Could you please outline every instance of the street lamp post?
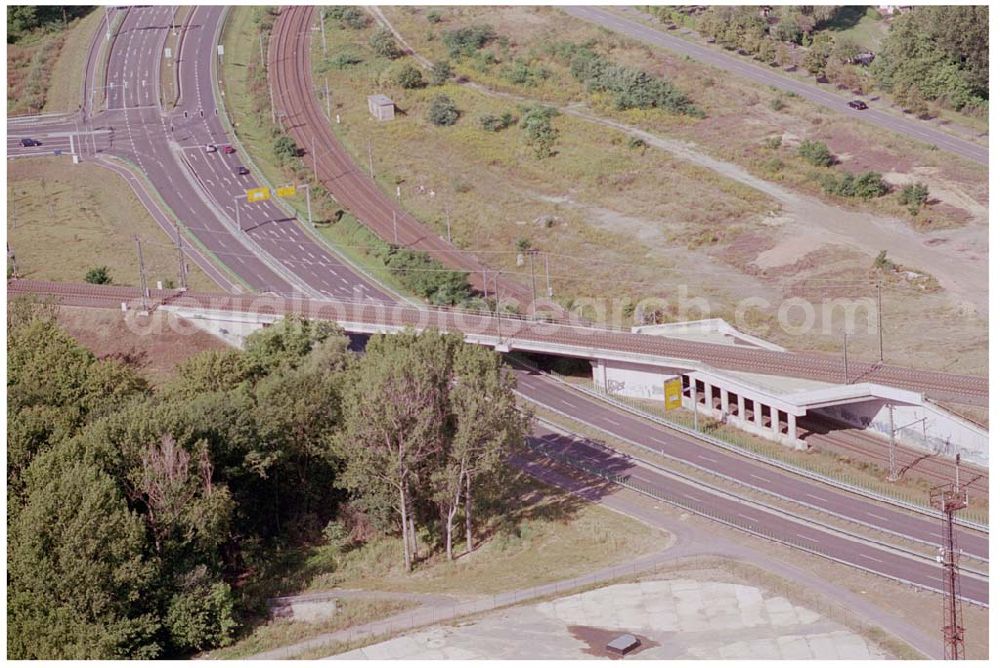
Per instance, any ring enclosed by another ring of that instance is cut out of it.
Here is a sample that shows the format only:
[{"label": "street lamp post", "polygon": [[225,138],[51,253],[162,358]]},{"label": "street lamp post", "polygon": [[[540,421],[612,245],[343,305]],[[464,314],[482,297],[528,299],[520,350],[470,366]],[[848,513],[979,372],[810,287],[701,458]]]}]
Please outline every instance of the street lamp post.
[{"label": "street lamp post", "polygon": [[309,184],[304,184],[297,186],[297,189],[304,189],[306,194],[307,205],[307,209],[308,221],[311,227],[314,227],[311,206],[311,201],[310,188]]}]

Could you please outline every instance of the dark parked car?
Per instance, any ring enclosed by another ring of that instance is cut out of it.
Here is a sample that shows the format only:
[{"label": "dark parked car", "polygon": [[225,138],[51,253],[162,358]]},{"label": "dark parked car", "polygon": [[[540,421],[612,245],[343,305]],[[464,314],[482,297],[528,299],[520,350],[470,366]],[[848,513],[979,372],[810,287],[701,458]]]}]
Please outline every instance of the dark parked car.
[{"label": "dark parked car", "polygon": [[868,105],[864,101],[855,99],[849,102],[848,105],[850,108],[858,110],[864,110],[868,108]]},{"label": "dark parked car", "polygon": [[43,144],[39,141],[31,138],[24,138],[20,140],[21,147],[31,147],[40,146]]},{"label": "dark parked car", "polygon": [[221,148],[225,154],[231,154],[236,152],[236,149],[231,145],[225,145]]},{"label": "dark parked car", "polygon": [[237,174],[240,175],[247,175],[250,173],[248,168],[245,168],[247,167],[241,165],[237,169]]}]

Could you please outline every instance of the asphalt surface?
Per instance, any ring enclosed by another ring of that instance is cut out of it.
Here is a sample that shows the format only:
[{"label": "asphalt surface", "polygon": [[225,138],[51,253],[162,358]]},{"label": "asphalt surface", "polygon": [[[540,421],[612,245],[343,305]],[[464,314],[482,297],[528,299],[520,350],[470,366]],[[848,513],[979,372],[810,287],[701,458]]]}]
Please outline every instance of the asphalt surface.
[{"label": "asphalt surface", "polygon": [[[674,500],[683,506],[706,508],[729,521],[741,524],[760,534],[777,536],[803,548],[848,564],[855,564],[867,570],[897,578],[921,586],[936,589],[941,588],[941,568],[933,563],[892,554],[883,549],[792,520],[775,513],[728,498],[719,496],[703,489],[638,465],[629,458],[586,439],[568,437],[539,427],[534,434],[545,446],[544,450],[585,463],[588,467],[623,477],[632,483],[653,491],[659,497]],[[988,582],[978,578],[962,576],[960,582],[961,595],[980,604],[989,604]]]},{"label": "asphalt surface", "polygon": [[[608,405],[572,391],[544,374],[517,369],[518,391],[526,397],[580,422],[599,428],[626,440],[635,442],[688,464],[723,476],[746,487],[760,489],[836,516],[927,543],[938,544],[941,538],[941,522],[880,506],[874,509],[871,501],[821,485],[688,438],[677,432],[616,410]],[[956,533],[960,546],[966,554],[982,559],[989,559],[989,538],[959,528]]]},{"label": "asphalt surface", "polygon": [[732,73],[759,84],[793,92],[805,99],[850,117],[934,146],[981,165],[989,165],[989,148],[957,137],[934,128],[922,121],[901,117],[872,108],[862,111],[853,110],[847,106],[848,98],[828,90],[781,75],[766,67],[662,32],[599,7],[570,6],[562,9],[570,15],[602,26],[608,29],[655,46],[665,48]]},{"label": "asphalt surface", "polygon": [[[170,23],[171,8],[150,7],[130,9],[112,45],[108,78],[108,111],[84,115],[83,127],[107,132],[109,147],[98,144],[94,156],[111,155],[136,163],[171,209],[208,249],[258,291],[320,295],[349,299],[388,302],[390,298],[330,256],[294,222],[284,220],[280,209],[270,203],[250,206],[240,213],[244,237],[235,227],[235,220],[218,212],[235,213],[233,200],[253,183],[234,174],[235,156],[203,152],[205,143],[224,143],[226,138],[216,113],[211,69],[222,8],[201,6],[192,11],[180,49],[181,104],[168,115],[158,108],[158,62]],[[610,430],[624,438],[670,448],[703,466],[708,463],[724,466],[727,475],[753,470],[764,480],[744,479],[749,486],[776,485],[807,505],[810,497],[841,513],[868,513],[867,525],[880,521],[892,526],[897,533],[910,532],[919,540],[929,539],[929,523],[847,495],[824,496],[829,490],[810,482],[779,475],[772,471],[757,472],[748,461],[720,453],[705,445],[688,442],[657,427],[622,414],[541,379],[522,376],[523,390],[561,412],[577,411],[577,418]],[[940,570],[883,551],[860,557],[858,542],[844,552],[845,560],[878,572],[903,570],[913,582],[940,581]],[[962,535],[961,545],[968,553],[988,554],[980,536]],[[984,596],[975,580],[962,592],[971,598]],[[54,136],[59,130],[59,123],[38,121]],[[824,546],[831,534],[820,532]],[[39,154],[52,148],[41,146]]]},{"label": "asphalt surface", "polygon": [[[177,53],[181,91],[179,104],[168,113],[159,104],[160,57],[172,23],[173,7],[130,7],[112,40],[104,85],[90,81],[97,63],[88,67],[89,91],[106,90],[106,110],[96,111],[102,96],[84,92],[87,107],[79,115],[58,119],[13,119],[8,122],[8,156],[47,155],[56,150],[68,151],[68,134],[80,131],[85,141],[77,146],[85,159],[119,158],[138,167],[169,209],[198,240],[207,252],[233,271],[253,291],[372,301],[395,301],[386,292],[359,274],[322,246],[273,202],[247,203],[244,191],[258,185],[251,176],[236,173],[244,158],[239,153],[225,154],[220,148],[229,142],[217,113],[212,69],[216,54],[216,39],[223,15],[223,7],[196,7],[189,15]],[[42,147],[20,148],[19,139],[26,136],[41,140]],[[97,59],[99,49],[92,47],[89,58]],[[208,144],[220,147],[216,152],[205,152]],[[103,29],[96,36],[95,45],[103,39]]]}]

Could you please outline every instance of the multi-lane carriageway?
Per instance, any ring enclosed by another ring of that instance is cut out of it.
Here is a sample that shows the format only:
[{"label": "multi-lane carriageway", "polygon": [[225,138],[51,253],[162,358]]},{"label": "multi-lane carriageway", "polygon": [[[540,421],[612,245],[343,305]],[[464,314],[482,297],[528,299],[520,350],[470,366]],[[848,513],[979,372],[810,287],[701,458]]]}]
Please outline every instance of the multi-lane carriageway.
[{"label": "multi-lane carriageway", "polygon": [[[225,157],[200,150],[205,143],[225,143],[227,139],[216,115],[211,66],[222,14],[218,7],[199,7],[191,13],[180,49],[181,102],[170,114],[160,111],[142,76],[163,50],[148,48],[147,39],[159,48],[170,26],[163,7],[130,9],[111,46],[111,63],[128,56],[131,68],[109,67],[108,110],[95,115],[90,109],[83,125],[107,130],[109,147],[98,156],[112,155],[137,165],[179,219],[215,255],[254,290],[351,299],[351,320],[375,322],[386,313],[373,310],[380,302],[385,309],[390,298],[327,253],[296,225],[282,225],[293,237],[274,238],[273,227],[281,212],[260,207],[242,219],[251,230],[241,235],[234,228],[234,221],[222,212],[247,186],[231,172]],[[769,369],[788,374],[790,366],[811,377],[842,377],[842,364],[792,353],[772,359],[758,352],[711,349],[616,331],[584,328],[562,324],[533,329],[519,319],[464,316],[463,321],[492,333],[499,326],[500,340],[530,339],[537,345],[613,346],[627,351],[705,360],[721,368]],[[850,371],[867,380],[905,387],[917,386],[927,393],[974,403],[986,402],[986,379],[860,365]],[[938,533],[937,523],[890,510],[795,478],[793,482],[813,496],[817,506],[845,513],[867,512],[865,522],[892,531],[901,526],[918,542]],[[575,406],[573,415],[584,422],[602,421],[614,429],[633,423],[639,437],[681,451],[682,436],[616,412],[606,406],[589,401]],[[57,294],[67,304],[117,307],[121,301],[135,301],[136,291],[123,288],[57,288],[17,281],[8,286],[9,295],[27,291]],[[523,387],[539,401],[550,402],[564,412],[581,398],[549,383],[532,390],[533,379],[523,377]],[[737,458],[733,463],[697,444],[698,451],[688,453],[705,465],[709,456],[738,470],[749,470],[747,462]],[[987,556],[984,537],[964,531],[961,540],[982,557]],[[404,306],[393,306],[397,324],[413,324],[423,316]],[[973,578],[963,592],[985,604],[985,584]],[[889,575],[899,557],[888,553],[874,570]],[[248,295],[229,302],[232,310],[249,309],[253,300]],[[458,314],[445,315],[438,328],[459,327]],[[757,476],[785,484],[784,479],[770,470]],[[171,301],[175,294],[153,293],[156,301]],[[923,570],[921,577],[938,582],[936,571]],[[684,348],[661,349],[666,344]],[[316,303],[336,304],[332,299]],[[864,567],[859,559],[849,562]]]},{"label": "multi-lane carriageway", "polygon": [[[593,426],[623,440],[639,443],[684,463],[726,477],[744,487],[760,490],[855,523],[926,545],[935,545],[940,540],[940,523],[934,518],[907,513],[849,494],[712,447],[589,398],[541,374],[518,371],[518,390],[529,400],[554,409],[578,421]],[[370,332],[417,325],[434,326],[443,331],[461,331],[488,339],[499,323],[504,338],[530,337],[532,329],[553,327],[514,318],[479,316],[402,305],[382,306],[365,302],[340,302],[154,291],[150,295],[151,306],[236,314],[298,315],[335,320],[350,331]],[[929,560],[920,560],[789,520],[771,512],[739,505],[739,514],[768,532],[786,535],[791,542],[808,541],[815,551],[859,567],[927,587],[938,588],[941,570]],[[136,288],[59,284],[31,281],[10,281],[7,295],[32,294],[51,297],[61,304],[119,309],[122,303],[135,307],[140,294]],[[988,538],[977,532],[959,529],[958,542],[967,556],[986,561],[988,557]],[[963,578],[963,595],[978,603],[988,603],[987,583],[979,577]],[[718,506],[719,513],[734,510],[733,501],[715,495],[703,496],[693,487],[690,496]],[[677,489],[677,481],[665,479],[654,481],[666,491]],[[636,471],[644,479],[662,474]],[[580,450],[580,457],[593,458],[593,454]],[[616,470],[621,464],[621,458],[612,461]]]}]

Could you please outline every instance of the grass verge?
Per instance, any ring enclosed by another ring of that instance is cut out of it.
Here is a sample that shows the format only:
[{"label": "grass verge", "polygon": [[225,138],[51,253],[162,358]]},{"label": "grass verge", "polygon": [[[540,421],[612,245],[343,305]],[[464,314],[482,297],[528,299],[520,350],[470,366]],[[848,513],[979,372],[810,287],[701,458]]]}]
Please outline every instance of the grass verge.
[{"label": "grass verge", "polygon": [[[16,254],[18,274],[26,278],[68,282],[82,282],[88,269],[97,266],[107,266],[116,285],[139,285],[134,235],[143,238],[143,254],[150,286],[155,286],[156,281],[177,281],[177,254],[173,242],[169,240],[133,193],[106,170],[88,163],[73,165],[65,158],[21,158],[8,164],[8,239]],[[217,285],[193,263],[189,263],[188,283],[192,290],[217,291]]]},{"label": "grass verge", "polygon": [[209,659],[239,659],[282,647],[320,635],[379,620],[415,607],[417,604],[411,601],[347,599],[338,601],[338,608],[335,614],[327,621],[312,623],[282,620],[274,620],[254,627],[249,634],[227,647],[214,650],[201,657]]}]

